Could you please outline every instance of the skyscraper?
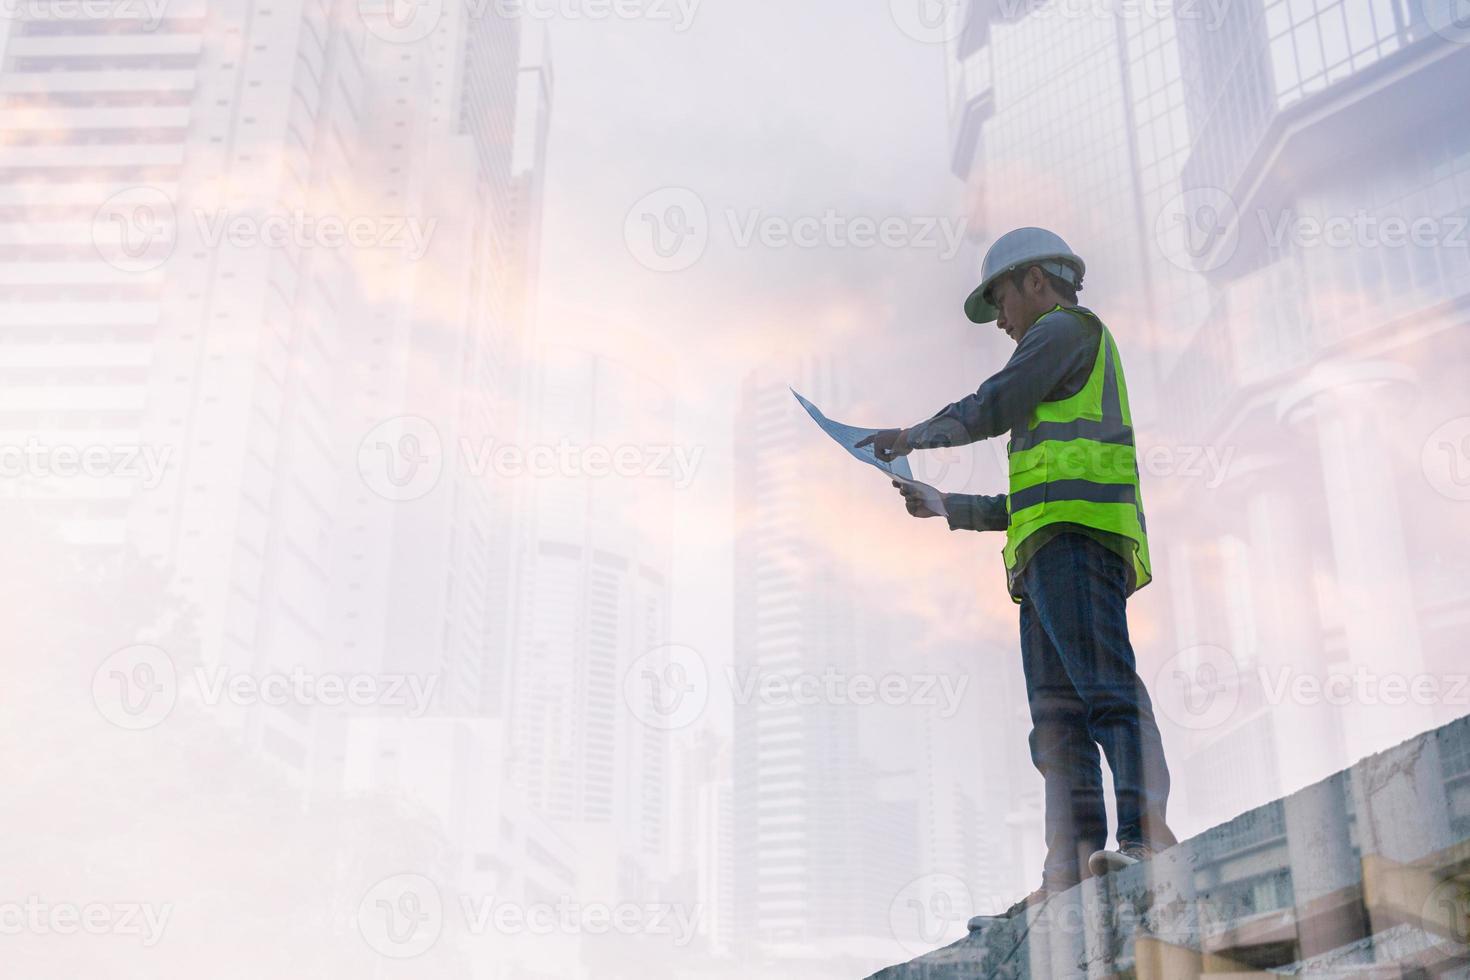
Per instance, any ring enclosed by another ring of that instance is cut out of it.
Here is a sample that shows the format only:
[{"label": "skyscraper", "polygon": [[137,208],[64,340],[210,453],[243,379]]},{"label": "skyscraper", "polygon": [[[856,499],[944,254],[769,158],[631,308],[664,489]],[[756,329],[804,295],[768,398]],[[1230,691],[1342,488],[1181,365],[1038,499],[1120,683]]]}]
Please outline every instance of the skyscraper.
[{"label": "skyscraper", "polygon": [[[1075,5],[966,3],[956,10],[950,94],[955,172],[967,181],[972,230],[984,241],[1016,224],[1053,223],[1089,257],[1084,301],[1110,320],[1128,354],[1132,332],[1153,358],[1127,357],[1145,451],[1145,487],[1161,597],[1167,599],[1166,648],[1140,651],[1141,663],[1165,661],[1154,687],[1174,764],[1182,820],[1210,822],[1295,789],[1464,710],[1446,698],[1385,700],[1376,683],[1436,682],[1453,663],[1447,623],[1464,607],[1462,564],[1438,529],[1455,525],[1465,454],[1454,429],[1467,410],[1453,374],[1465,364],[1462,300],[1470,281],[1470,259],[1455,233],[1470,203],[1465,140],[1443,125],[1433,93],[1463,89],[1467,69],[1464,25],[1448,1],[1299,4],[1290,0],[1252,0],[1242,3],[1080,10]],[[1292,681],[1343,683],[1351,675],[1355,694],[1338,703],[1291,694]],[[1209,481],[1190,473],[1183,453],[1220,462]],[[1074,121],[1052,136],[1049,119]]]},{"label": "skyscraper", "polygon": [[[1178,189],[1178,169],[1188,144],[1176,29],[1171,12],[1155,5],[1078,5],[1053,0],[1019,5],[976,0],[949,8],[957,23],[947,59],[953,171],[965,184],[969,236],[984,246],[1012,228],[1040,224],[1053,228],[1085,254],[1089,268],[1082,302],[1095,308],[1131,338],[1130,378],[1143,378],[1156,345],[1155,326],[1188,308],[1190,279],[1156,260],[1153,215]],[[1150,414],[1151,386],[1138,384],[1135,414]]]},{"label": "skyscraper", "polygon": [[[441,709],[481,712],[498,707],[505,649],[491,634],[506,622],[505,549],[495,547],[511,517],[494,481],[475,471],[484,445],[513,438],[523,284],[533,246],[512,247],[536,223],[537,194],[512,212],[512,147],[519,80],[519,21],[457,4],[419,41],[395,36],[362,10],[299,2],[248,19],[190,1],[157,5],[26,4],[9,26],[1,78],[6,245],[0,255],[4,357],[24,383],[9,386],[1,420],[5,444],[31,449],[24,471],[6,489],[86,555],[131,548],[169,568],[178,593],[198,613],[202,663],[253,677],[292,670],[436,675]],[[218,717],[247,730],[250,742],[297,774],[313,769],[328,719],[298,707],[235,706],[225,699]],[[425,423],[433,434],[432,459],[404,458],[403,427]],[[441,472],[431,488],[393,484],[423,462]],[[534,189],[535,147],[515,180]],[[535,137],[544,140],[548,92],[538,104]]]},{"label": "skyscraper", "polygon": [[[368,81],[362,61],[363,34],[316,4],[287,4],[268,19],[233,21],[198,1],[168,5],[154,22],[146,5],[26,5],[12,27],[0,76],[7,126],[4,160],[11,242],[4,266],[6,348],[29,383],[10,388],[6,441],[36,441],[52,464],[70,447],[115,461],[104,473],[73,478],[48,465],[21,492],[37,518],[83,549],[134,549],[172,569],[177,592],[198,611],[204,664],[258,674],[299,665],[318,668],[331,626],[327,575],[334,503],[342,473],[333,443],[334,362],[348,342],[345,327],[366,318],[350,250],[316,246],[319,227],[301,215],[347,217],[353,213],[355,188],[341,179],[363,147]],[[236,710],[226,702],[218,710],[247,730],[250,742],[298,772],[308,764],[310,724],[298,714],[270,708]],[[135,451],[162,464],[142,474],[123,460]]]},{"label": "skyscraper", "polygon": [[[1470,141],[1446,125],[1435,93],[1462,90],[1470,74],[1465,32],[1450,2],[1295,3],[1254,0],[1229,5],[1217,30],[1181,23],[1193,143],[1182,170],[1193,264],[1209,286],[1208,314],[1190,329],[1165,383],[1181,441],[1249,448],[1250,456],[1221,488],[1225,516],[1181,554],[1178,605],[1214,614],[1248,669],[1248,707],[1288,791],[1464,711],[1445,697],[1396,700],[1358,682],[1343,703],[1274,697],[1264,682],[1292,678],[1430,681],[1456,669],[1456,643],[1446,624],[1466,608],[1464,563],[1442,531],[1456,522],[1454,468],[1464,460],[1463,447],[1445,431],[1466,414],[1464,298],[1470,287],[1470,250],[1457,232],[1470,212]],[[1221,605],[1204,591],[1223,579],[1247,583],[1240,602]]]},{"label": "skyscraper", "polygon": [[[529,555],[522,573],[511,714],[516,778],[529,803],[554,820],[605,829],[654,878],[662,873],[666,855],[668,732],[651,725],[625,697],[625,679],[637,660],[668,643],[673,480],[655,464],[674,441],[673,401],[666,389],[641,365],[626,364],[609,355],[547,344],[538,352],[529,399],[534,408],[522,447],[527,457]],[[613,460],[631,458],[636,465],[612,467]]]},{"label": "skyscraper", "polygon": [[[894,625],[823,536],[822,527],[847,520],[842,490],[825,490],[814,500],[800,456],[805,440],[824,438],[791,395],[791,384],[835,414],[851,404],[850,373],[832,359],[815,358],[753,370],[745,380],[735,422],[735,643],[731,683],[734,689],[735,930],[747,948],[778,955],[809,972],[844,969],[840,957],[859,957],[882,941],[892,942],[885,895],[896,895],[918,868],[918,794],[912,770],[886,772],[872,752],[884,712],[856,707],[841,695],[800,698],[766,694],[772,684],[801,686],[828,676],[842,682],[875,669],[874,651],[885,650]],[[917,750],[916,725],[888,748],[899,757]]]},{"label": "skyscraper", "polygon": [[[389,159],[383,173],[388,196],[397,195],[407,213],[435,221],[428,253],[420,260],[400,260],[379,270],[389,289],[375,308],[371,338],[352,352],[356,376],[367,378],[348,430],[362,441],[387,421],[381,454],[365,444],[361,461],[371,472],[352,489],[353,504],[362,515],[350,522],[354,553],[377,553],[376,587],[355,596],[361,615],[385,640],[379,659],[386,669],[430,673],[441,677],[439,710],[455,713],[499,714],[507,660],[503,632],[507,621],[512,483],[488,467],[489,453],[516,438],[522,384],[523,309],[529,271],[516,246],[523,234],[515,217],[512,164],[520,59],[521,20],[472,3],[444,4],[426,37],[378,45],[383,77],[398,83],[381,116]],[[439,477],[408,493],[370,492],[381,467],[408,465],[418,451]],[[534,226],[539,216],[527,210],[519,225]],[[520,180],[535,185],[541,175],[523,171]]]}]

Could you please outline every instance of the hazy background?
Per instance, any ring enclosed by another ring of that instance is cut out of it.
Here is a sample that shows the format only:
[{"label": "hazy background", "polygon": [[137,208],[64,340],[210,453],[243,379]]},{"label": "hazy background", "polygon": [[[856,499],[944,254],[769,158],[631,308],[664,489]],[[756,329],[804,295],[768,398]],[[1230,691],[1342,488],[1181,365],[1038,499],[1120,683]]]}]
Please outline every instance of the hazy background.
[{"label": "hazy background", "polygon": [[[1001,909],[1036,887],[1042,854],[1040,798],[1000,538],[911,519],[884,478],[844,454],[799,410],[788,385],[855,426],[912,425],[979,387],[1014,347],[961,312],[989,242],[1020,224],[1055,229],[1089,262],[1083,301],[1111,326],[1128,370],[1156,582],[1130,600],[1130,630],[1175,772],[1170,824],[1183,839],[1470,710],[1461,636],[1470,616],[1470,409],[1464,305],[1470,285],[1470,139],[1448,123],[1443,93],[1464,90],[1470,28],[1434,0],[1161,2],[571,3],[110,0],[93,4],[11,3],[0,20],[0,491],[5,501],[7,867],[0,919],[17,976],[47,976],[858,977],[961,937],[970,914]],[[1002,443],[914,455],[915,471],[946,491],[1003,492]],[[1270,868],[1239,871],[1227,884],[1264,914],[1281,902]],[[1452,812],[1470,819],[1470,793],[1455,762],[1444,770]]]}]

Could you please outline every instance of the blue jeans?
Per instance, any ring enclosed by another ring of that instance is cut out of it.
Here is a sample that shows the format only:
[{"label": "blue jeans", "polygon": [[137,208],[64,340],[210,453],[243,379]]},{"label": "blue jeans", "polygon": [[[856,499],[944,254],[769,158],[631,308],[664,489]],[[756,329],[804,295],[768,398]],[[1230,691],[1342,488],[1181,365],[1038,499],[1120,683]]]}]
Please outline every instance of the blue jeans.
[{"label": "blue jeans", "polygon": [[1064,889],[1087,877],[1087,856],[1105,846],[1108,837],[1098,747],[1106,754],[1113,776],[1120,845],[1141,844],[1157,850],[1177,842],[1164,821],[1170,779],[1150,699],[1137,672],[1126,623],[1127,564],[1121,556],[1088,536],[1069,531],[1044,544],[1021,571],[1018,586],[1023,666],[1033,727],[1030,739],[1032,759],[1045,780],[1045,833],[1048,850],[1043,880],[1047,889]]}]

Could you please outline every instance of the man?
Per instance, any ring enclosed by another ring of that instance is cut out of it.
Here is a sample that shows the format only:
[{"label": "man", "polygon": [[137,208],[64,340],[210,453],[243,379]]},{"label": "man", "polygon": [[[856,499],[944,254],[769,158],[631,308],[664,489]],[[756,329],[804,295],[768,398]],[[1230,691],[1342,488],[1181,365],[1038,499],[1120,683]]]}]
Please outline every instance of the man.
[{"label": "man", "polygon": [[[998,239],[983,261],[982,281],[966,302],[966,315],[975,323],[995,322],[1018,346],[1004,368],[971,394],[914,427],[881,431],[863,441],[885,462],[918,450],[966,444],[1008,433],[1009,493],[995,496],[944,495],[950,529],[1004,531],[1008,586],[1019,609],[1023,668],[1033,726],[1030,741],[1033,762],[1044,777],[1046,855],[1042,887],[1004,913],[1007,917],[1095,875],[1136,863],[1177,842],[1164,821],[1169,779],[1150,699],[1139,677],[1127,630],[1125,599],[1152,579],[1127,392],[1121,359],[1110,332],[1091,311],[1076,305],[1086,266],[1058,235],[1023,227]],[[1098,746],[1114,772],[1118,851],[1109,851]],[[896,482],[915,517],[938,517],[908,488]]]}]

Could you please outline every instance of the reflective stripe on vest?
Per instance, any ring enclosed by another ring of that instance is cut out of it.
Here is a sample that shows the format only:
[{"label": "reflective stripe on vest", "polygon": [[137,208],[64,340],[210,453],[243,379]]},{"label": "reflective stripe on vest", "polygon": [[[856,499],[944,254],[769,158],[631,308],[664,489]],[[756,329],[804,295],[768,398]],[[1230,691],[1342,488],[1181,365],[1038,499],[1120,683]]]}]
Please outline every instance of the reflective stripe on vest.
[{"label": "reflective stripe on vest", "polygon": [[1126,537],[1133,542],[1134,587],[1140,588],[1152,578],[1125,374],[1110,331],[1089,310],[1060,306],[1056,309],[1093,321],[1100,327],[1099,351],[1084,388],[1070,397],[1038,404],[1024,430],[1014,432],[1008,447],[1009,491],[1007,501],[1010,518],[1004,555],[1007,570],[1015,571],[1018,547],[1026,538],[1048,525],[1059,523],[1079,524]]}]

